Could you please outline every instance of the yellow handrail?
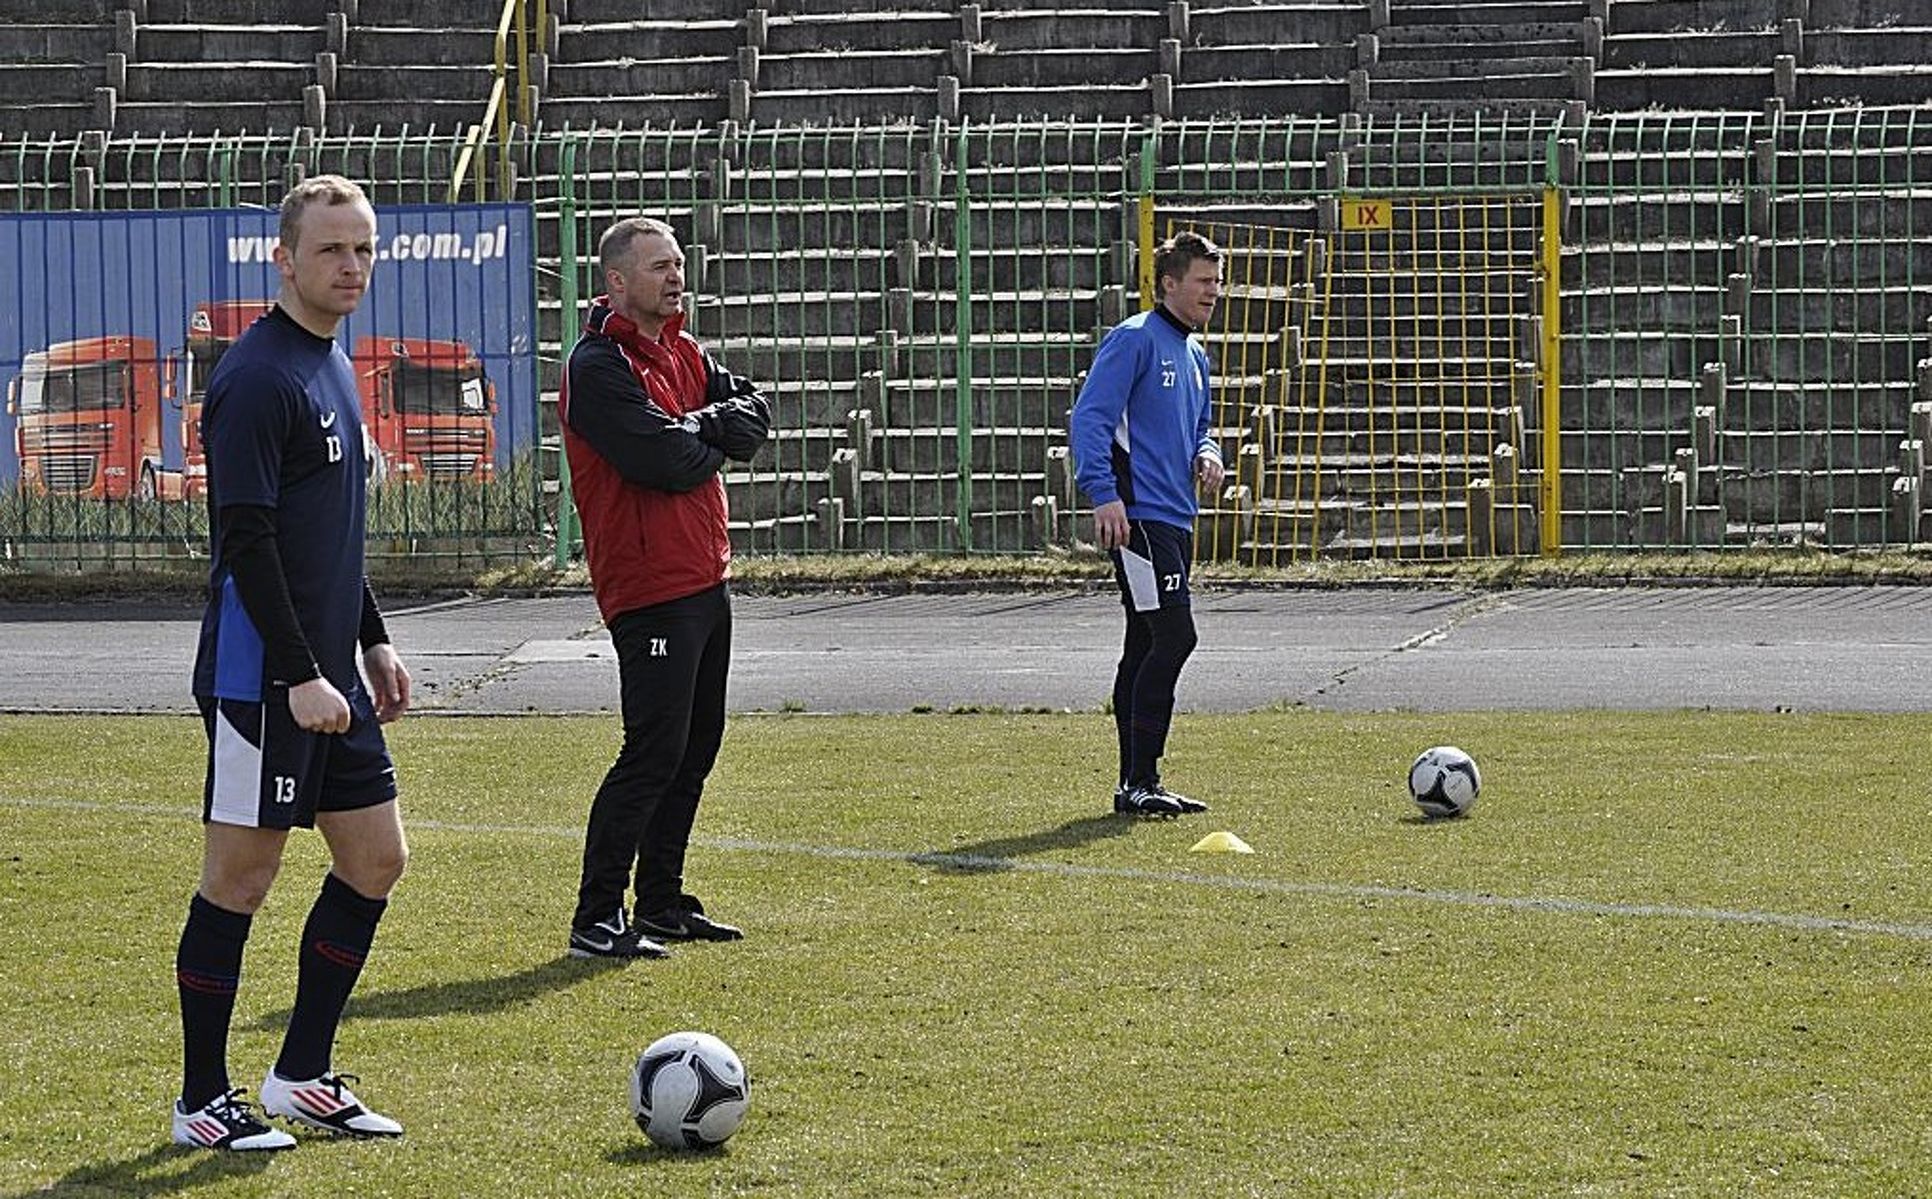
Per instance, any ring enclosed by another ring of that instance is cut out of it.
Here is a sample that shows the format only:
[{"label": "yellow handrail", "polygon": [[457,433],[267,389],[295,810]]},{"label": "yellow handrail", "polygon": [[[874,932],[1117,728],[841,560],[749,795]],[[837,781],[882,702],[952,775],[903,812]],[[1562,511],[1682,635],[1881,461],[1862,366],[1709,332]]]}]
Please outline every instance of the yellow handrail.
[{"label": "yellow handrail", "polygon": [[[485,113],[480,124],[471,127],[452,174],[448,197],[451,204],[460,201],[464,180],[474,164],[477,177],[475,198],[484,200],[484,173],[479,149],[493,128],[497,145],[499,198],[505,198],[510,190],[509,169],[510,113],[505,93],[508,86],[508,46],[513,20],[518,33],[517,46],[519,77],[528,79],[528,43],[525,0],[505,0],[494,38],[493,81]],[[527,89],[523,89],[520,104],[521,119],[528,128],[530,120]]]}]

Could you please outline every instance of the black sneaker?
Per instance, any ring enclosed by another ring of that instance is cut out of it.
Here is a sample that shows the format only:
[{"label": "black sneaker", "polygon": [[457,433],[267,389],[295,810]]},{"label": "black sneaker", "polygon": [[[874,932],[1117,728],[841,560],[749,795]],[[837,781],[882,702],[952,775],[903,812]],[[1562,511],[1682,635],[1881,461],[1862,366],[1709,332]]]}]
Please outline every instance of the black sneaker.
[{"label": "black sneaker", "polygon": [[1172,818],[1182,814],[1184,809],[1169,795],[1155,787],[1123,784],[1116,791],[1114,797],[1114,810],[1116,814],[1142,818]]},{"label": "black sneaker", "polygon": [[1163,797],[1177,805],[1181,813],[1188,814],[1208,811],[1208,807],[1206,803],[1175,793],[1167,789],[1157,780],[1145,789],[1153,794]]},{"label": "black sneaker", "polygon": [[703,913],[702,905],[692,898],[686,897],[678,903],[649,916],[640,913],[636,918],[636,926],[641,932],[662,940],[726,942],[742,939],[743,933],[740,928],[711,919]]},{"label": "black sneaker", "polygon": [[613,916],[586,929],[571,929],[568,955],[578,958],[604,958],[623,959],[668,957],[670,951],[660,943],[641,935],[631,926],[621,907]]}]

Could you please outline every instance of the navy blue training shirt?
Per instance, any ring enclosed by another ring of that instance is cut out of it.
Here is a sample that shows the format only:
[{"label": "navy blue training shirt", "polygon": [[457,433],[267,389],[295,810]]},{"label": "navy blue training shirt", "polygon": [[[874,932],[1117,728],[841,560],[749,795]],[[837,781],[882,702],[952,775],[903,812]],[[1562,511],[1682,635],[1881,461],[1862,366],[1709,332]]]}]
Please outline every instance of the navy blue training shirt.
[{"label": "navy blue training shirt", "polygon": [[266,687],[262,638],[243,608],[221,549],[224,506],[245,505],[274,509],[277,543],[295,614],[323,675],[346,696],[362,689],[355,659],[363,605],[365,473],[361,413],[352,363],[335,342],[309,333],[278,307],[255,322],[222,357],[210,381],[201,420],[207,462],[211,547],[210,599],[203,619],[193,688],[196,696],[259,701]]}]

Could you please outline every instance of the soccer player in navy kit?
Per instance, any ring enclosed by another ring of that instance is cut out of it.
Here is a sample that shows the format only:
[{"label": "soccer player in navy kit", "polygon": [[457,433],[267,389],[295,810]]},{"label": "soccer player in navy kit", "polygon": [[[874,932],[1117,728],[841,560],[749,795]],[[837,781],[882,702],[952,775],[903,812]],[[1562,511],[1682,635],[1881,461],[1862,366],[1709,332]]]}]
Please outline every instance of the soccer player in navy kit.
[{"label": "soccer player in navy kit", "polygon": [[337,1025],[407,856],[394,771],[379,725],[402,716],[410,700],[410,676],[392,648],[363,569],[365,480],[360,403],[351,365],[333,335],[365,294],[375,257],[376,216],[359,186],[325,174],[305,181],[284,197],[274,261],[282,280],[278,304],[230,347],[211,378],[201,426],[208,466],[212,574],[193,683],[209,738],[202,873],[179,944],[176,968],[184,1041],[183,1084],[173,1115],[173,1140],[182,1144],[229,1150],[286,1149],[294,1138],[260,1119],[226,1072],[227,1039],[249,926],[277,874],[290,827],[316,827],[327,842],[332,864],[303,928],[295,999],[279,1057],[263,1081],[259,1098],[267,1114],[319,1129],[362,1136],[400,1136],[401,1125],[366,1108],[329,1064]]},{"label": "soccer player in navy kit", "polygon": [[1213,313],[1221,284],[1221,252],[1209,240],[1187,231],[1162,244],[1153,256],[1158,304],[1116,326],[1102,341],[1070,416],[1070,444],[1079,486],[1093,502],[1097,541],[1110,552],[1126,612],[1126,634],[1112,692],[1120,762],[1113,810],[1126,816],[1167,817],[1205,810],[1206,804],[1165,789],[1160,774],[1180,670],[1197,643],[1188,587],[1197,486],[1213,494],[1226,475],[1218,443],[1210,434],[1209,362],[1197,335]]}]

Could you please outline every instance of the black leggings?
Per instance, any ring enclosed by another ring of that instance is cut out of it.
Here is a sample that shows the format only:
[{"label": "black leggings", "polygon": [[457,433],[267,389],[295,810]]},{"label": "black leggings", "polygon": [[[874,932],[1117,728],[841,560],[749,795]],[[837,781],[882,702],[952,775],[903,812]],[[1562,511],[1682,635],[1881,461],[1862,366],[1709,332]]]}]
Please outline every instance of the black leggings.
[{"label": "black leggings", "polygon": [[1159,781],[1158,762],[1164,751],[1174,705],[1177,680],[1198,639],[1189,606],[1176,606],[1141,612],[1128,610],[1125,639],[1112,694],[1119,747],[1120,783],[1151,784]]},{"label": "black leggings", "polygon": [[584,928],[609,917],[622,905],[634,862],[637,909],[649,915],[677,903],[683,892],[682,868],[702,789],[718,753],[724,731],[732,617],[725,585],[721,584],[702,593],[623,614],[609,623],[619,661],[624,740],[591,806],[574,927]]}]

